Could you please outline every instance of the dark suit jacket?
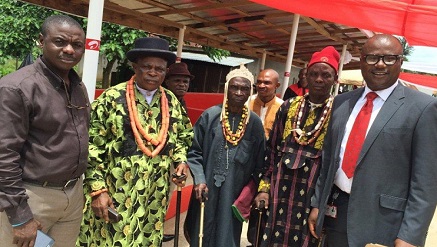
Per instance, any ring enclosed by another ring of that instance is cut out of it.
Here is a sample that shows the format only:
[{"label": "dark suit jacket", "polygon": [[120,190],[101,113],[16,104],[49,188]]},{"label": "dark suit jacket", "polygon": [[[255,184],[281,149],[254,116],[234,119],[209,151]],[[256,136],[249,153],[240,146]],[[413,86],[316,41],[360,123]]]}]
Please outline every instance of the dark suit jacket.
[{"label": "dark suit jacket", "polygon": [[[393,247],[395,238],[399,238],[409,243],[419,246],[423,246],[425,241],[426,233],[434,213],[437,201],[437,99],[414,90],[398,85],[394,90],[382,107],[368,133],[361,152],[355,172],[349,201],[347,225],[349,247],[362,247],[369,243],[377,243]],[[324,145],[323,162],[312,203],[313,207],[319,208],[319,214],[316,231],[320,234],[322,227],[326,205],[339,164],[339,154],[341,142],[344,136],[345,126],[353,107],[365,89],[361,88],[338,96],[334,99],[332,115]]]}]

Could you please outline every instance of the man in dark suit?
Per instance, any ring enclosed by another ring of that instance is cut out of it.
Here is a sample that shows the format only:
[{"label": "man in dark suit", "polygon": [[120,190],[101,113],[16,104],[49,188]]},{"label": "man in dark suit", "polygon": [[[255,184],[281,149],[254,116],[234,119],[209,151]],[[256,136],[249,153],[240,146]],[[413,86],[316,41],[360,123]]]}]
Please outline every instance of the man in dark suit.
[{"label": "man in dark suit", "polygon": [[[397,247],[424,246],[427,231],[435,210],[437,199],[437,153],[435,145],[437,138],[437,100],[420,92],[405,87],[397,81],[401,69],[403,49],[401,43],[392,35],[378,34],[369,39],[363,47],[361,54],[361,71],[366,83],[365,87],[337,96],[334,100],[331,119],[325,141],[321,173],[316,186],[316,191],[311,204],[313,208],[309,218],[310,231],[315,236],[321,236],[322,226],[326,229],[327,247],[364,247],[368,242]],[[369,117],[367,126],[355,127],[363,124],[361,108],[366,108],[370,105],[371,110],[366,113]],[[368,95],[376,95],[372,103]],[[364,141],[360,143],[360,132]]]}]

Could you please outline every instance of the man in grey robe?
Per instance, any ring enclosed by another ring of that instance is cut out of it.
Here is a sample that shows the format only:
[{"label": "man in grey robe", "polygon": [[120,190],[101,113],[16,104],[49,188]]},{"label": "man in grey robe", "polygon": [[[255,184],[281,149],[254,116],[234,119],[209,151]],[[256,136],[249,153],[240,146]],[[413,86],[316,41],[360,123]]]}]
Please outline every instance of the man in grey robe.
[{"label": "man in grey robe", "polygon": [[263,169],[263,163],[265,140],[262,122],[256,114],[248,110],[247,101],[251,93],[251,86],[253,82],[253,75],[243,66],[239,69],[233,70],[226,76],[225,95],[223,105],[216,105],[206,110],[200,117],[196,123],[194,129],[195,134],[193,144],[188,154],[188,162],[194,181],[194,186],[184,227],[187,239],[191,246],[199,246],[200,214],[200,202],[202,198],[202,192],[207,198],[205,204],[202,242],[204,246],[215,247],[225,247],[240,246],[242,223],[233,213],[231,206],[240,194],[244,186],[253,178],[258,185],[259,175]]}]

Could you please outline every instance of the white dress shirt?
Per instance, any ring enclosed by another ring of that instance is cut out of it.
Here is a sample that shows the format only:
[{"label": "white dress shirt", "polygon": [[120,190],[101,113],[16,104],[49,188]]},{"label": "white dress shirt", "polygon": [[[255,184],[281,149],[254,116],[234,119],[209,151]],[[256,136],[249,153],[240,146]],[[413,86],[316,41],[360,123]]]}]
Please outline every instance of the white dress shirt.
[{"label": "white dress shirt", "polygon": [[140,88],[137,84],[136,86],[139,91],[145,98],[148,104],[150,105],[154,95],[157,90],[158,89],[156,89],[152,91],[147,90]]},{"label": "white dress shirt", "polygon": [[[358,100],[353,109],[345,127],[345,134],[341,143],[340,152],[340,165],[337,171],[335,176],[334,183],[343,191],[350,194],[353,180],[353,176],[349,179],[346,175],[342,169],[342,164],[345,150],[348,138],[355,120],[359,112],[364,105],[366,101],[366,95],[373,90],[370,90],[366,85],[364,92]],[[373,108],[371,116],[368,127],[366,132],[366,136],[375,119],[384,103],[397,85],[398,85],[398,81],[390,87],[386,89],[378,91],[373,91],[379,96],[373,100]]]}]

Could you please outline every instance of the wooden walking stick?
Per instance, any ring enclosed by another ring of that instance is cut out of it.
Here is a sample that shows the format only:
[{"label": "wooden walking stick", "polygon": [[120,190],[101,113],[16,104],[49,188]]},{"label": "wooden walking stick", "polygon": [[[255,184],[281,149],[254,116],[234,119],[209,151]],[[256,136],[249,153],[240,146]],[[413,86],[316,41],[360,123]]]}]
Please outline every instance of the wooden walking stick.
[{"label": "wooden walking stick", "polygon": [[205,194],[203,190],[201,198],[200,213],[200,221],[199,238],[199,247],[202,247],[203,235],[204,218],[204,214],[205,202],[207,197],[206,196],[206,192]]},{"label": "wooden walking stick", "polygon": [[258,208],[259,212],[258,220],[257,225],[257,229],[255,243],[255,247],[258,247],[259,245],[260,231],[261,227],[261,223],[263,211],[265,207],[265,201],[263,200],[261,200]]},{"label": "wooden walking stick", "polygon": [[177,196],[176,211],[175,232],[174,243],[174,247],[178,247],[179,232],[179,228],[181,209],[181,198],[182,194],[181,193],[182,187],[178,186],[177,189]]}]

